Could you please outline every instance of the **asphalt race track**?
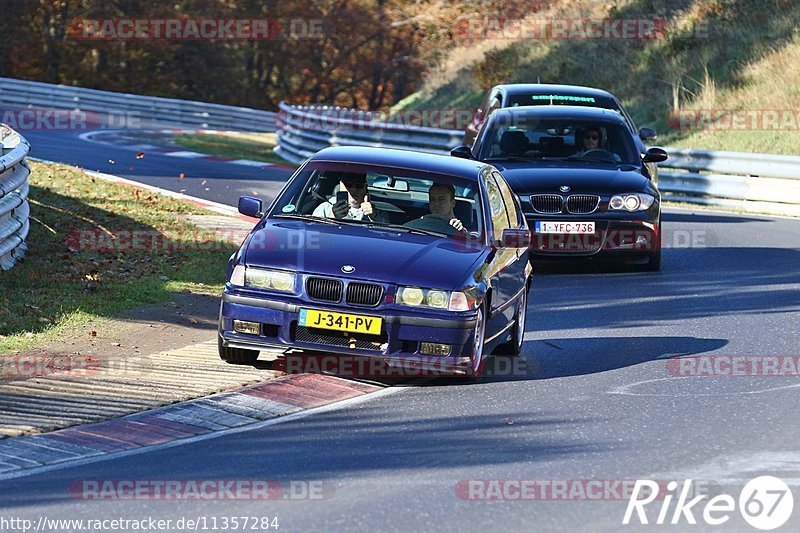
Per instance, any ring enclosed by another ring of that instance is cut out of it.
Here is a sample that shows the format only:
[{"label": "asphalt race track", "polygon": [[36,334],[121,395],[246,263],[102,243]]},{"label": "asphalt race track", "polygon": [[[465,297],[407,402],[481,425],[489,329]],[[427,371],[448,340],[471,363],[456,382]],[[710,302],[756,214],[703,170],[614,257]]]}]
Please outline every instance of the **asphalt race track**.
[{"label": "asphalt race track", "polygon": [[[31,157],[70,164],[90,170],[112,174],[162,188],[230,205],[236,205],[239,195],[260,196],[267,201],[271,201],[291,174],[291,171],[279,168],[262,168],[235,164],[206,159],[168,156],[137,147],[87,140],[81,137],[82,131],[27,130],[19,132],[32,144]],[[138,153],[144,153],[144,157],[136,158]]]},{"label": "asphalt race track", "polygon": [[[0,482],[6,514],[38,521],[41,516],[64,519],[132,518],[187,519],[233,517],[278,517],[281,531],[481,531],[622,531],[642,528],[634,514],[631,526],[621,526],[627,503],[613,488],[627,480],[694,480],[694,486],[737,498],[745,483],[756,476],[773,475],[785,480],[800,497],[798,373],[785,366],[800,355],[800,225],[797,220],[705,211],[667,210],[664,215],[664,259],[661,273],[639,273],[589,264],[537,266],[529,306],[523,357],[516,361],[498,357],[488,363],[493,375],[473,383],[438,378],[389,388],[362,401],[253,429],[220,434],[208,440],[148,450],[138,454]],[[175,161],[159,155],[136,160],[122,149],[39,133],[29,135],[35,157],[59,160],[177,190],[231,204],[242,191],[261,186],[265,197],[288,173],[241,169],[211,161]],[[276,480],[297,487],[296,499],[196,501],[133,500],[89,501],[69,491],[78,480]],[[567,493],[521,498],[518,491],[490,492],[491,479],[509,489],[509,479],[547,486],[557,479],[572,488]],[[761,375],[721,375],[736,365],[733,355],[754,365],[771,361],[786,372],[754,372]],[[577,490],[589,480],[603,480],[610,488],[597,497]],[[723,530],[755,531],[735,509]],[[707,525],[690,526],[684,517],[673,530],[709,530]],[[711,369],[717,376],[686,375],[693,368]],[[646,508],[650,522],[655,522],[661,502]],[[798,512],[782,530],[797,530]],[[694,508],[694,518],[702,524],[702,503]],[[196,190],[204,178],[211,191]],[[119,171],[135,163],[135,173]],[[676,356],[692,357],[684,366]],[[176,183],[180,171],[188,178]]]}]

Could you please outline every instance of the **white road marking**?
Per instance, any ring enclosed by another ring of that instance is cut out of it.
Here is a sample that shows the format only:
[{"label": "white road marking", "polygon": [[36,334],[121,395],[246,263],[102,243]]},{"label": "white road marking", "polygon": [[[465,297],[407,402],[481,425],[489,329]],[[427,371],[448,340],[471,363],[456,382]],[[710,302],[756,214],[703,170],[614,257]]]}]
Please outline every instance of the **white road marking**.
[{"label": "white road marking", "polygon": [[[669,381],[677,379],[712,379],[714,378],[690,376],[674,376],[640,381],[617,387],[607,392],[607,394],[613,394],[635,396],[662,397],[684,397],[707,396],[721,396],[736,395],[759,394],[800,387],[800,383],[796,384],[769,388],[768,389],[717,393],[694,393],[680,394],[675,392],[663,393],[640,393],[630,391],[635,387],[646,384],[662,381]],[[718,379],[745,379],[742,377],[722,377]]]},{"label": "white road marking", "polygon": [[174,152],[169,152],[161,154],[162,155],[173,157],[190,158],[204,158],[209,157],[208,154],[204,154],[196,152],[190,151],[178,151]]},{"label": "white road marking", "polygon": [[746,481],[762,475],[773,475],[781,479],[790,486],[800,486],[800,455],[795,451],[770,451],[768,452],[742,453],[730,456],[720,455],[705,463],[676,471],[656,473],[652,474],[652,479],[666,479],[683,480],[688,479],[713,481],[722,484],[744,485]]},{"label": "white road marking", "polygon": [[242,159],[236,160],[227,161],[227,163],[241,165],[257,167],[267,167],[271,166],[270,164],[262,161],[257,161],[251,160]]}]

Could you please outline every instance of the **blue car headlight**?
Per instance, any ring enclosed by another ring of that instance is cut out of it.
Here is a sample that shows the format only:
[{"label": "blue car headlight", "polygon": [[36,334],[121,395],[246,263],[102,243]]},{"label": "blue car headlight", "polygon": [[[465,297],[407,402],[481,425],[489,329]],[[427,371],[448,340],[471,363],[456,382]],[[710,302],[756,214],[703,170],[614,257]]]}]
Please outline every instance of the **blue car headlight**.
[{"label": "blue car headlight", "polygon": [[247,267],[243,265],[236,265],[232,273],[229,281],[232,285],[285,292],[294,292],[295,288],[296,275],[293,273],[270,269]]},{"label": "blue car headlight", "polygon": [[642,211],[646,210],[652,205],[655,200],[653,196],[643,193],[631,193],[629,194],[615,195],[610,198],[609,205],[609,209],[614,210],[625,210],[631,212]]},{"label": "blue car headlight", "polygon": [[465,311],[475,309],[475,301],[469,298],[465,293],[458,291],[448,291],[436,289],[425,289],[417,287],[407,287],[401,286],[398,289],[395,301],[398,305],[402,305],[410,307],[420,307],[453,311]]}]

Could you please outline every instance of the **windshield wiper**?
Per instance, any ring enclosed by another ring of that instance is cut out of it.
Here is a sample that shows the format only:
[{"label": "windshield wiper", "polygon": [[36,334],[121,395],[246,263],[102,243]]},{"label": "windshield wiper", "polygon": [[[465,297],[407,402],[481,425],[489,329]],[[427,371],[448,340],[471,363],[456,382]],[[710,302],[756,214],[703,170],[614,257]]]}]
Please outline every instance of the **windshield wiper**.
[{"label": "windshield wiper", "polygon": [[543,154],[538,155],[520,156],[500,156],[488,158],[482,160],[487,162],[494,161],[501,161],[505,160],[516,161],[532,161],[536,160],[553,161],[559,161],[567,159],[566,157]]},{"label": "windshield wiper", "polygon": [[335,225],[340,225],[363,226],[372,229],[387,229],[400,231],[404,232],[439,237],[450,237],[445,233],[409,227],[401,225],[365,220],[341,219],[333,219],[311,215],[293,214],[277,214],[273,216],[276,218],[286,218],[311,221]]},{"label": "windshield wiper", "polygon": [[288,218],[335,225],[350,225],[371,227],[377,225],[383,225],[382,223],[378,223],[368,220],[342,219],[322,217],[311,215],[305,215],[294,213],[295,214],[290,213],[288,214],[279,214],[273,215],[277,218]]},{"label": "windshield wiper", "polygon": [[409,233],[432,236],[437,237],[450,237],[446,233],[427,230],[417,228],[413,228],[397,224],[383,223],[372,223],[369,225],[388,229],[401,231]]},{"label": "windshield wiper", "polygon": [[276,218],[285,218],[292,219],[303,220],[322,223],[329,224],[338,224],[339,221],[335,219],[330,219],[325,217],[321,217],[312,215],[306,215],[294,213],[288,213],[284,214],[277,214],[273,216]]},{"label": "windshield wiper", "polygon": [[500,156],[490,157],[482,160],[486,162],[510,160],[515,161],[523,161],[527,160],[538,159],[540,156],[512,156]]},{"label": "windshield wiper", "polygon": [[603,158],[596,158],[588,157],[590,158],[580,157],[568,157],[563,160],[574,161],[593,162],[601,162],[616,165],[631,164],[620,161],[615,161]]}]

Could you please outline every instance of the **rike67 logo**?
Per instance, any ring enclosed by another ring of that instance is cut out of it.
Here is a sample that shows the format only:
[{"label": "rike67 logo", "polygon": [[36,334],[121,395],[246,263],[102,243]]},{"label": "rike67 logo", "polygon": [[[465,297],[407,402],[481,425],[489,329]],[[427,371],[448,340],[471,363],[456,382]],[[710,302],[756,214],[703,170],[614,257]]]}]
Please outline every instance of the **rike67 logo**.
[{"label": "rike67 logo", "polygon": [[[718,494],[705,501],[710,495],[702,494],[689,498],[693,491],[692,480],[688,478],[681,486],[675,481],[668,482],[665,492],[660,492],[660,484],[651,480],[637,480],[630,498],[622,521],[622,525],[628,525],[637,519],[640,524],[674,525],[681,524],[697,525],[696,513],[701,516],[704,523],[711,526],[723,525],[730,520],[737,506],[737,501],[730,494]],[[786,483],[776,477],[762,476],[749,481],[740,492],[738,499],[738,510],[744,520],[751,526],[760,530],[772,530],[785,524],[792,514],[793,506],[793,495]],[[654,523],[652,514],[646,513],[658,509],[658,513]],[[644,509],[655,500],[660,503],[649,509]],[[672,503],[676,495],[677,500],[673,509]]]}]

